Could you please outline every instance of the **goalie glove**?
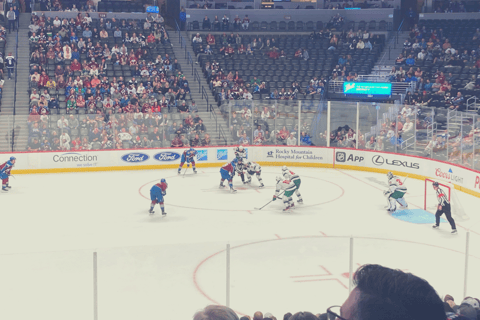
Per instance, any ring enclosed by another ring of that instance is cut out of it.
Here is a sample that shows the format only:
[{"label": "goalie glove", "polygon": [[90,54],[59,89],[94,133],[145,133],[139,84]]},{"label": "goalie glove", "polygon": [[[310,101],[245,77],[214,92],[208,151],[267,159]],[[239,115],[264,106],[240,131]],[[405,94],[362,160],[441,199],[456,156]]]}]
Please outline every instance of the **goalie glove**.
[{"label": "goalie glove", "polygon": [[165,196],[166,195],[166,191],[162,191],[162,195]]},{"label": "goalie glove", "polygon": [[388,198],[389,196],[390,198],[390,196],[393,192],[388,189],[383,192],[384,196]]}]

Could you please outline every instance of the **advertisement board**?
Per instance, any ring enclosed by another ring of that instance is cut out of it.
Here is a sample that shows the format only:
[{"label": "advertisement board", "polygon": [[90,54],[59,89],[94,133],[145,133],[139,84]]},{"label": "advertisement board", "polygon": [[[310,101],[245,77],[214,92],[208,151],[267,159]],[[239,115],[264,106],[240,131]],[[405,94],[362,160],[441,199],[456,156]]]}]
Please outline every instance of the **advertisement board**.
[{"label": "advertisement board", "polygon": [[368,82],[343,82],[343,93],[347,95],[365,95],[374,96],[379,95],[386,96],[390,96],[392,91],[392,83]]},{"label": "advertisement board", "polygon": [[[247,146],[248,160],[256,162],[263,166],[282,166],[280,165],[319,167],[369,171],[383,173],[390,171],[398,175],[407,175],[411,178],[423,179],[427,178],[444,180],[453,183],[458,189],[480,197],[480,172],[468,169],[452,164],[431,159],[385,152],[338,148],[309,147],[267,146]],[[52,152],[4,154],[0,154],[0,162],[5,161],[12,155],[16,157],[17,161],[13,170],[14,174],[69,172],[124,170],[160,169],[174,168],[178,167],[185,148],[168,149],[110,150],[70,152]],[[209,147],[198,149],[196,159],[198,167],[218,167],[235,158],[233,145],[224,147]]]}]

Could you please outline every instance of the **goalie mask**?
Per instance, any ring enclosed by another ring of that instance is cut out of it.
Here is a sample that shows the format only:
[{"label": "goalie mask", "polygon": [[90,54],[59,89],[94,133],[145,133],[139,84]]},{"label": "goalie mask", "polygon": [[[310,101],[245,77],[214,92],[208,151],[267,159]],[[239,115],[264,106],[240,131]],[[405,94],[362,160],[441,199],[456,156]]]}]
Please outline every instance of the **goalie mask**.
[{"label": "goalie mask", "polygon": [[393,177],[393,174],[390,172],[387,173],[387,178],[390,179],[394,178]]}]

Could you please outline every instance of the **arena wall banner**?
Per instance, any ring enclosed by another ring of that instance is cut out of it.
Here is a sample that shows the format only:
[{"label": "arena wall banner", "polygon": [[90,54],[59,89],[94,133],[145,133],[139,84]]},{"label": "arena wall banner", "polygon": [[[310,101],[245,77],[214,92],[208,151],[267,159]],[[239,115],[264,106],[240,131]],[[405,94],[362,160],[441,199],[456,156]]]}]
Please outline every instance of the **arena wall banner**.
[{"label": "arena wall banner", "polygon": [[[457,189],[480,197],[480,172],[465,168],[457,165],[431,159],[385,152],[339,148],[274,146],[246,146],[247,160],[254,161],[263,166],[279,166],[283,165],[294,166],[320,167],[368,171],[383,173],[390,171],[397,175],[420,179],[428,178],[445,180],[454,184]],[[0,162],[5,161],[12,155],[18,158],[12,174],[47,173],[124,170],[140,170],[178,168],[182,154],[186,148],[169,148],[165,149],[100,150],[92,151],[41,152],[37,153],[25,152],[13,154],[8,153],[0,154]],[[196,164],[199,167],[218,167],[234,159],[234,146],[229,146],[197,148]]]}]

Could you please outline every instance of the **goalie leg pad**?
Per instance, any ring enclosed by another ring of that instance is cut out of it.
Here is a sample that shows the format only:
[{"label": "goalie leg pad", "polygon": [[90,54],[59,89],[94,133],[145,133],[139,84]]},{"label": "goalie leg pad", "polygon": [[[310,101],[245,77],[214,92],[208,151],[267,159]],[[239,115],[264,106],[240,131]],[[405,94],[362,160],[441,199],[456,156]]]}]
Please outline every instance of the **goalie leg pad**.
[{"label": "goalie leg pad", "polygon": [[404,198],[403,197],[401,198],[396,199],[399,204],[403,207],[408,207],[408,205]]}]

